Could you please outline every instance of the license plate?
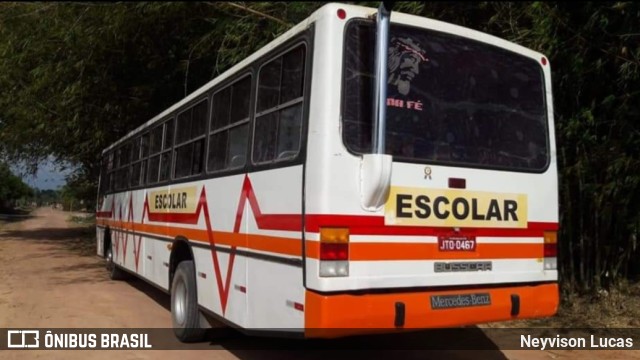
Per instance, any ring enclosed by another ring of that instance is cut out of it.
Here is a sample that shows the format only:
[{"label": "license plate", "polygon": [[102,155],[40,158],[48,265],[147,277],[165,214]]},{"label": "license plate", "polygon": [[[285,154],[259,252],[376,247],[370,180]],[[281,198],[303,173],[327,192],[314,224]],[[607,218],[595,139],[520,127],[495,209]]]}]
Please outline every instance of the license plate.
[{"label": "license plate", "polygon": [[439,235],[438,238],[438,247],[439,251],[471,251],[471,252],[476,250],[476,240],[475,236],[463,235]]}]

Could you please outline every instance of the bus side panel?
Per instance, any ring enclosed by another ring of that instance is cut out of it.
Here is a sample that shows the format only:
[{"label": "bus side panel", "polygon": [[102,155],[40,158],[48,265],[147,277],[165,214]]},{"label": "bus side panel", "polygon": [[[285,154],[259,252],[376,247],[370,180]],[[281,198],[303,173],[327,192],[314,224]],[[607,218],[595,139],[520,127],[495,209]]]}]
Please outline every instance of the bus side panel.
[{"label": "bus side panel", "polygon": [[235,231],[236,214],[241,196],[244,174],[211,179],[203,181],[203,186],[197,186],[197,193],[199,197],[206,193],[206,201],[198,215],[197,229],[206,230],[200,238],[188,237],[190,242],[195,262],[198,291],[198,302],[200,306],[240,326],[246,326],[247,320],[247,302],[245,296],[239,296],[234,291],[234,287],[244,285],[246,281],[246,258],[237,255],[238,251],[246,248],[246,236],[243,230]]},{"label": "bus side panel", "polygon": [[99,255],[105,240],[106,227],[110,227],[111,245],[115,263],[141,278],[151,282],[163,289],[168,290],[168,268],[170,251],[166,245],[170,243],[169,239],[160,240],[156,238],[143,235],[146,231],[143,227],[149,225],[160,225],[165,228],[166,223],[150,223],[148,214],[145,214],[144,206],[146,198],[146,191],[136,191],[111,194],[105,197],[98,216],[97,243]]},{"label": "bus side panel", "polygon": [[96,254],[101,257],[105,257],[104,248],[104,237],[106,228],[104,225],[105,212],[107,211],[106,207],[111,206],[107,202],[107,196],[103,192],[104,184],[102,183],[106,181],[105,174],[105,167],[103,166],[101,173],[99,177],[98,189],[98,193],[96,207],[95,211],[96,219]]},{"label": "bus side panel", "polygon": [[163,283],[161,276],[158,276],[160,272],[159,268],[163,266],[161,256],[155,255],[161,253],[159,252],[166,242],[140,235],[137,235],[135,239],[136,243],[139,243],[141,253],[140,253],[138,261],[139,263],[138,268],[141,274],[142,274],[151,281],[163,289],[168,289],[168,282],[166,279]]},{"label": "bus side panel", "polygon": [[[140,260],[141,262],[145,262],[145,274],[156,284],[163,289],[168,290],[170,286],[169,281],[169,271],[170,255],[171,251],[167,247],[171,242],[150,238],[143,238],[142,245],[146,252],[145,258]],[[151,255],[151,259],[147,258]]]},{"label": "bus side panel", "polygon": [[[239,326],[245,327],[247,323],[247,302],[246,295],[238,292],[238,287],[245,283],[246,275],[246,259],[240,256],[233,254],[233,250],[223,250],[219,247],[216,253],[220,275],[216,275],[212,258],[212,251],[209,247],[192,246],[196,265],[196,278],[198,286],[198,303],[206,309],[226,319]],[[219,287],[218,280],[221,282],[222,287]],[[228,267],[231,261],[233,266]]]},{"label": "bus side panel", "polygon": [[248,291],[250,299],[251,322],[249,327],[255,329],[282,329],[295,330],[304,328],[304,290],[302,286],[302,267],[277,263],[269,260],[255,259],[250,259],[249,266],[253,269],[261,269],[249,272],[249,280],[251,287]]},{"label": "bus side panel", "polygon": [[304,325],[304,314],[303,309],[304,299],[303,274],[301,266],[302,246],[301,222],[302,218],[302,165],[264,171],[250,174],[249,178],[256,205],[251,207],[249,201],[245,209],[243,224],[249,235],[249,251],[252,253],[248,259],[248,278],[246,291],[249,301],[250,328],[259,329],[275,328],[288,329],[301,329]]},{"label": "bus side panel", "polygon": [[[305,216],[320,214],[330,214],[333,198],[357,196],[358,192],[354,190],[351,182],[358,174],[359,168],[338,168],[334,166],[335,162],[349,155],[343,148],[341,141],[341,126],[340,121],[341,97],[342,71],[344,21],[335,16],[335,10],[327,6],[327,14],[317,20],[315,32],[312,77],[309,117],[305,185]],[[307,288],[315,288],[318,281],[318,262],[309,256],[309,248],[305,250],[305,284]],[[319,240],[318,231],[309,231],[309,224],[305,221],[305,240],[308,244]]]},{"label": "bus side panel", "polygon": [[125,227],[127,220],[128,208],[127,208],[129,192],[123,192],[114,194],[114,203],[113,224],[116,225],[111,227],[111,242],[113,251],[114,263],[131,271],[131,268],[127,265],[128,249],[130,252],[129,245],[129,237]]},{"label": "bus side panel", "polygon": [[162,242],[142,235],[141,230],[142,224],[148,223],[148,219],[143,219],[144,208],[146,192],[143,190],[128,192],[128,196],[122,199],[124,202],[123,206],[127,208],[126,227],[128,231],[126,238],[127,244],[127,255],[126,259],[128,266],[126,268],[141,277],[156,284],[166,290],[167,280],[163,282],[161,277],[154,270],[153,265],[155,261],[155,247],[162,246]]},{"label": "bus side panel", "polygon": [[105,228],[101,226],[97,226],[96,229],[96,254],[101,257],[104,257],[104,237],[106,230]]},{"label": "bus side panel", "polygon": [[96,239],[97,255],[104,257],[105,253],[104,249],[105,241],[106,230],[109,225],[109,221],[111,221],[113,216],[113,195],[102,195],[96,213]]}]

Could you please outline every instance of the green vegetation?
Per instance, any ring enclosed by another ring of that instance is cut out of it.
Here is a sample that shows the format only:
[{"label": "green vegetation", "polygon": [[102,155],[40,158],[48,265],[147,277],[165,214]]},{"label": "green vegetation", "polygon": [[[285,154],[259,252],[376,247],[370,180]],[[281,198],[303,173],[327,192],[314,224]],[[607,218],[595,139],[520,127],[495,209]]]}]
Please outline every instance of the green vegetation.
[{"label": "green vegetation", "polygon": [[59,202],[59,191],[55,190],[44,190],[36,189],[34,192],[34,199],[38,206],[50,206],[54,204]]},{"label": "green vegetation", "polygon": [[[86,216],[72,216],[67,220],[70,222],[75,224],[84,225],[91,225],[95,226],[95,214],[90,214]],[[93,228],[90,230],[94,230]]]},{"label": "green vegetation", "polygon": [[5,211],[12,210],[19,206],[24,206],[29,203],[29,199],[33,194],[33,190],[17,176],[13,174],[8,165],[4,163],[0,162],[0,211],[7,212]]},{"label": "green vegetation", "polygon": [[[287,30],[323,4],[318,2],[300,3],[272,2],[240,3],[200,3],[0,3],[0,152],[13,159],[27,160],[31,164],[52,155],[79,168],[67,190],[67,196],[90,203],[95,199],[100,150]],[[401,2],[396,10],[433,18],[483,31],[540,51],[548,56],[552,69],[561,199],[560,263],[563,282],[567,290],[597,290],[640,275],[640,172],[640,2],[569,3],[533,2],[433,2],[429,3]],[[360,3],[376,7],[378,2]]]}]

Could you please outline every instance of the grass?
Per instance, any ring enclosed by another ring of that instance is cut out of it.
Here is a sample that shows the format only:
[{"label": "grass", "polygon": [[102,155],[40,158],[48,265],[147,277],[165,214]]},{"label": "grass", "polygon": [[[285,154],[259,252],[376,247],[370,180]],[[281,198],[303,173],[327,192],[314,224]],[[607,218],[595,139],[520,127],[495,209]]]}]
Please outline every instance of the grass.
[{"label": "grass", "polygon": [[88,213],[84,214],[80,213],[76,213],[67,217],[67,222],[70,223],[73,232],[65,245],[71,251],[82,256],[94,256],[96,251],[96,244],[95,213]]},{"label": "grass", "polygon": [[73,215],[68,218],[68,221],[75,224],[84,225],[95,225],[95,221],[96,219],[95,214],[88,214],[84,216]]},{"label": "grass", "polygon": [[570,295],[565,298],[559,312],[559,317],[554,321],[559,325],[569,327],[588,327],[609,328],[640,327],[640,283],[623,283],[609,290],[601,290],[596,293],[587,295]]},{"label": "grass", "polygon": [[609,290],[603,290],[590,294],[571,294],[562,298],[558,312],[556,316],[548,318],[509,321],[493,325],[490,327],[512,327],[525,328],[532,327],[585,329],[606,328],[640,328],[640,282],[634,283],[623,283]]},{"label": "grass", "polygon": [[95,227],[91,226],[85,226],[87,227],[82,227],[80,232],[76,236],[71,239],[67,245],[69,250],[73,251],[82,256],[96,256],[96,238]]}]

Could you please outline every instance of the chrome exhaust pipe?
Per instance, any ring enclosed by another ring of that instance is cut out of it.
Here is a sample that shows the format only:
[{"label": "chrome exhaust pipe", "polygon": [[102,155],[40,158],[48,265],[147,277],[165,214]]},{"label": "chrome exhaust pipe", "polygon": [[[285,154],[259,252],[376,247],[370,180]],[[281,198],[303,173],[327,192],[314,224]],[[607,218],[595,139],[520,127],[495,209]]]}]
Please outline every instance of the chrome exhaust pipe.
[{"label": "chrome exhaust pipe", "polygon": [[377,15],[376,26],[376,36],[374,68],[375,74],[374,99],[373,98],[374,110],[373,108],[374,121],[372,135],[372,153],[377,154],[385,154],[386,116],[386,112],[388,72],[387,68],[389,36],[390,30],[390,15],[393,2],[382,2],[379,7]]}]

